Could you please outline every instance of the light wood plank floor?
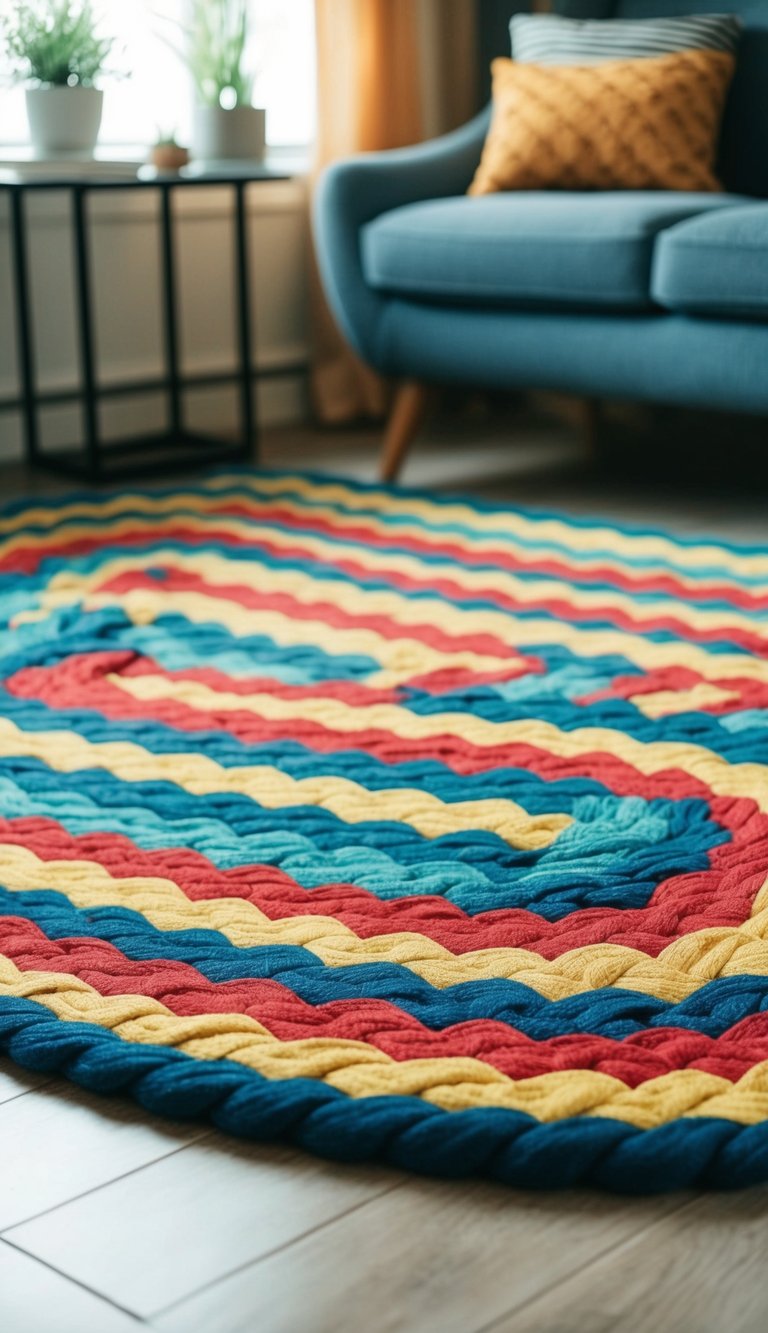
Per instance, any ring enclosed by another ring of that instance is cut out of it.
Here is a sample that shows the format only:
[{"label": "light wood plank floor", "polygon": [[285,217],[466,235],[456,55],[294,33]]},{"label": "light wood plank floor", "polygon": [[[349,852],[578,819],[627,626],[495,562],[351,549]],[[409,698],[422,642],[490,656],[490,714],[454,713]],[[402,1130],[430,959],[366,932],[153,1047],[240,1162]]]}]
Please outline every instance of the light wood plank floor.
[{"label": "light wood plank floor", "polygon": [[[768,1295],[761,1244],[768,1215],[768,1188],[727,1196],[674,1195],[662,1199],[625,1200],[584,1192],[536,1196],[486,1184],[415,1180],[393,1170],[341,1167],[283,1148],[243,1145],[201,1127],[157,1120],[127,1103],[88,1095],[58,1080],[24,1073],[0,1059],[0,1333],[121,1333],[146,1326],[167,1333],[591,1333],[761,1333],[768,1325]],[[672,467],[664,446],[649,465],[642,436],[619,420],[607,426],[608,464],[597,471],[586,466],[574,433],[541,412],[510,420],[476,413],[437,422],[409,461],[404,482],[675,529],[755,542],[765,542],[767,479],[751,466],[750,441],[735,455],[729,426],[674,418],[664,426],[688,463]],[[308,431],[272,432],[265,457],[272,466],[301,466],[373,476],[375,436],[372,432],[325,435]],[[5,495],[61,489],[49,481],[9,471],[0,482]],[[699,444],[709,430],[716,449],[706,468]],[[717,475],[718,438],[728,462]],[[617,469],[614,449],[631,461]]]}]

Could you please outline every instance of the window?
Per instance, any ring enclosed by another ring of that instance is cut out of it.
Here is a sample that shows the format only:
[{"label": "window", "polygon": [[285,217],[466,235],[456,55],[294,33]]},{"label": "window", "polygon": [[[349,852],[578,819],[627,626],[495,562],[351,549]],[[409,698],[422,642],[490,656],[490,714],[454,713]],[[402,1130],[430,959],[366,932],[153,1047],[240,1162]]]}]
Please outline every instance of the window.
[{"label": "window", "polygon": [[[169,20],[182,18],[186,0],[97,0],[97,10],[102,16],[101,28],[117,37],[112,63],[116,69],[126,71],[126,77],[104,79],[104,113],[100,138],[100,148],[142,148],[154,140],[159,130],[175,130],[181,142],[189,142],[194,92],[187,68],[162,37],[178,42],[180,37]],[[257,71],[254,102],[267,108],[267,138],[272,147],[307,145],[313,139],[315,123],[314,24],[312,0],[251,0],[252,32],[249,54],[252,68]],[[20,145],[28,142],[23,89],[7,85],[4,78],[0,88],[0,143]]]}]

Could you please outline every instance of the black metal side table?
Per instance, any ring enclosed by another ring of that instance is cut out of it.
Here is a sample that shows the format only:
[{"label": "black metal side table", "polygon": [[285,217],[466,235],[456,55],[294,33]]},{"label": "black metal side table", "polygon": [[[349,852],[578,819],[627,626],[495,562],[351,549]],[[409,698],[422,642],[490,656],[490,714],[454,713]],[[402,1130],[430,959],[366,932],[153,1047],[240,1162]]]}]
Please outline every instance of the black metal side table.
[{"label": "black metal side table", "polygon": [[[95,481],[172,468],[254,460],[257,449],[257,422],[254,401],[254,379],[264,375],[297,374],[305,368],[303,362],[257,371],[253,365],[254,327],[246,217],[247,188],[257,182],[291,179],[292,173],[257,165],[214,173],[190,170],[175,175],[147,171],[119,178],[88,175],[65,177],[0,177],[0,188],[9,196],[21,395],[0,401],[0,410],[21,410],[27,464]],[[97,377],[87,200],[89,195],[118,190],[154,190],[160,193],[163,322],[165,339],[165,373],[154,378],[104,384]],[[235,263],[235,302],[237,326],[237,369],[213,374],[183,376],[180,365],[178,329],[178,287],[172,204],[174,191],[223,185],[231,187],[234,195]],[[64,190],[71,198],[74,250],[75,297],[81,379],[79,388],[44,392],[37,387],[27,233],[27,195],[32,192]],[[167,393],[168,421],[165,432],[106,444],[100,428],[99,407],[101,400],[158,391]],[[237,384],[240,398],[240,438],[219,439],[184,428],[183,394],[186,387],[206,387]],[[42,450],[38,416],[42,407],[80,402],[83,420],[83,446],[69,450]]]}]

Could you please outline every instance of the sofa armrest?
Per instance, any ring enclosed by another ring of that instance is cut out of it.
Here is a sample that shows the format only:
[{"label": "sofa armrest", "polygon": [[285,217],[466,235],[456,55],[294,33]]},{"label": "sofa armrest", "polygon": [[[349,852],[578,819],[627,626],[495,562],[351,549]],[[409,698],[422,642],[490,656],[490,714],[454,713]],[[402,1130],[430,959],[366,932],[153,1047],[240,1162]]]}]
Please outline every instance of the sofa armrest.
[{"label": "sofa armrest", "polygon": [[313,221],[319,269],[329,304],[343,332],[357,352],[374,367],[381,368],[380,331],[386,303],[380,295],[367,286],[362,269],[360,231],[369,221],[390,210],[416,201],[462,194],[467,190],[478,163],[489,120],[490,110],[486,109],[473,120],[452,133],[410,148],[365,154],[331,165],[320,177],[314,198]]}]

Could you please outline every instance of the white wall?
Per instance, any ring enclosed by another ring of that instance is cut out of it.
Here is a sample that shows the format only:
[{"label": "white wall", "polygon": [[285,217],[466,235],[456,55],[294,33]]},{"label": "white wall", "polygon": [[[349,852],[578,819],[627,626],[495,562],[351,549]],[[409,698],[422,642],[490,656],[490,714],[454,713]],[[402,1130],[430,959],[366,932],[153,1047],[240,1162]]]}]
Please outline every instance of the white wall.
[{"label": "white wall", "polygon": [[[163,331],[160,300],[159,201],[155,192],[129,190],[91,197],[92,272],[94,277],[99,379],[106,383],[163,374]],[[177,236],[181,356],[184,373],[201,374],[235,368],[235,307],[230,191],[214,187],[174,193]],[[249,191],[249,233],[257,365],[262,368],[304,360],[307,355],[306,215],[304,182],[294,180],[254,184]],[[67,389],[78,384],[78,363],[73,307],[72,244],[66,195],[29,194],[29,238],[38,385],[44,389]],[[8,206],[0,191],[0,400],[17,394],[18,385]],[[165,428],[165,406],[161,394],[110,400],[101,406],[104,435],[111,439]],[[300,419],[306,408],[305,376],[299,373],[258,383],[259,423],[266,425]],[[218,387],[186,394],[187,423],[194,428],[224,432],[236,428],[237,390]],[[82,436],[76,407],[47,408],[42,417],[43,446],[78,443]],[[0,459],[22,457],[19,414],[0,411]]]}]

